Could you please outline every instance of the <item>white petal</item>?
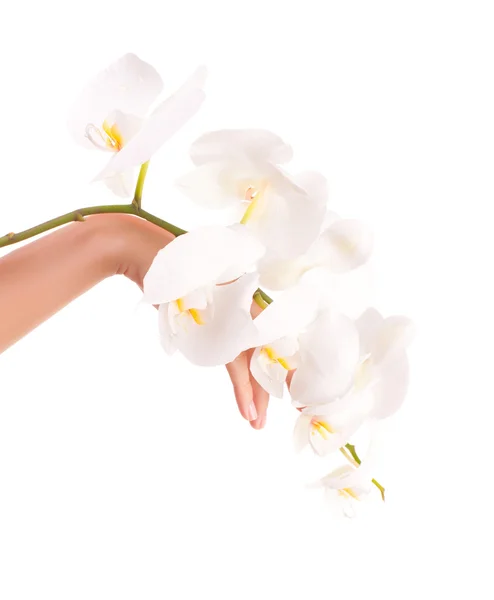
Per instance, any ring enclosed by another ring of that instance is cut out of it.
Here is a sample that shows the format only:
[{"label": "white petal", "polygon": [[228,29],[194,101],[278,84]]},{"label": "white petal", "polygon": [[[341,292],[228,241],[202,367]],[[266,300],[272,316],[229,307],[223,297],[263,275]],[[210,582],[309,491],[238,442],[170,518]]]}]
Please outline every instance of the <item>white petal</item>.
[{"label": "white petal", "polygon": [[296,174],[293,178],[293,181],[306,192],[308,196],[321,203],[326,204],[328,197],[328,183],[326,178],[320,173],[313,171],[307,171]]},{"label": "white petal", "polygon": [[300,452],[309,444],[310,429],[311,417],[307,417],[305,414],[300,414],[296,421],[293,433],[293,438],[295,450],[296,452]]},{"label": "white petal", "polygon": [[311,252],[311,258],[316,265],[326,266],[336,273],[342,273],[357,268],[367,261],[372,251],[373,237],[364,224],[356,220],[342,219],[336,221],[325,231],[321,235]]},{"label": "white petal", "polygon": [[116,195],[123,198],[128,198],[133,196],[136,184],[136,176],[133,170],[121,173],[105,179],[104,180],[105,185]]},{"label": "white petal", "polygon": [[281,258],[286,259],[294,258],[305,252],[316,239],[319,233],[320,225],[324,215],[325,208],[324,204],[308,196],[299,188],[288,182],[285,177],[285,182],[278,176],[271,187],[266,190],[264,200],[264,212],[260,218],[248,222],[247,224],[267,248]]},{"label": "white petal", "polygon": [[298,394],[310,393],[311,381],[315,382],[315,389],[319,395],[321,388],[326,389],[327,399],[343,395],[352,384],[359,359],[359,336],[354,322],[347,317],[332,310],[326,310],[321,312],[317,319],[311,324],[307,332],[301,335],[299,339],[300,347],[301,363],[292,380],[291,391],[295,401],[301,401]]},{"label": "white petal", "polygon": [[322,406],[314,406],[303,409],[303,414],[325,421],[334,432],[323,436],[318,433],[311,435],[311,444],[315,452],[322,456],[335,452],[346,444],[367,419],[374,405],[374,397],[370,390],[368,392],[359,394],[348,394],[343,398]]},{"label": "white petal", "polygon": [[261,260],[258,266],[258,270],[260,275],[260,283],[261,287],[265,287],[275,291],[287,289],[297,284],[302,276],[306,271],[305,264],[297,259],[287,260],[267,257]]},{"label": "white petal", "polygon": [[85,136],[86,126],[91,123],[100,128],[103,122],[111,111],[115,109],[140,116],[144,116],[161,91],[163,86],[162,79],[153,67],[133,54],[126,54],[99,74],[83,91],[77,100],[69,118],[69,130],[77,142],[89,147],[94,147]]},{"label": "white petal", "polygon": [[375,343],[372,354],[372,359],[377,363],[392,359],[393,355],[406,349],[411,342],[414,336],[414,326],[412,322],[409,318],[402,316],[393,316],[385,319],[379,332],[376,337]]},{"label": "white petal", "polygon": [[375,408],[373,414],[376,418],[381,419],[387,418],[396,412],[402,405],[407,393],[409,378],[409,366],[406,354],[404,352],[394,356],[394,361],[389,361],[381,368],[381,379],[375,386],[373,390],[375,399]]},{"label": "white petal", "polygon": [[324,485],[332,489],[340,490],[338,489],[357,487],[361,489],[370,490],[371,474],[371,469],[373,465],[372,461],[364,460],[358,468],[348,464],[335,469],[323,478]]},{"label": "white petal", "polygon": [[175,239],[157,254],[144,279],[144,296],[146,301],[153,304],[158,304],[178,299],[197,289],[213,283],[232,266],[237,267],[237,276],[248,270],[249,266],[261,256],[265,249],[254,239],[240,235],[231,229],[219,226],[209,226],[192,231]]},{"label": "white petal", "polygon": [[140,130],[144,121],[143,118],[117,110],[112,110],[105,120],[108,126],[114,126],[120,135],[124,146],[131,140],[133,139]]},{"label": "white petal", "polygon": [[170,326],[169,313],[169,304],[162,304],[159,306],[158,315],[159,331],[161,344],[166,353],[170,355],[174,353],[176,349],[176,346],[174,340],[174,332]]},{"label": "white petal", "polygon": [[307,286],[298,286],[285,292],[267,307],[263,311],[254,321],[258,332],[257,346],[265,345],[288,336],[296,337],[314,320],[318,306],[319,299],[316,291]]},{"label": "white petal", "polygon": [[327,382],[327,378],[320,373],[318,369],[314,367],[310,361],[306,357],[301,359],[301,363],[293,375],[290,386],[290,393],[294,402],[299,406],[307,406],[325,404],[339,395],[332,393],[331,384]]},{"label": "white petal", "polygon": [[255,331],[250,314],[250,307],[253,294],[257,286],[257,275],[246,275],[235,282],[224,286],[216,286],[213,293],[214,301],[214,316],[203,325],[194,324],[187,330],[178,330],[175,342],[177,347],[190,362],[201,366],[209,366],[222,365],[232,361],[244,350],[253,346],[253,340]]},{"label": "white petal", "polygon": [[275,364],[263,364],[263,357],[260,348],[256,348],[252,356],[250,364],[250,370],[253,376],[259,384],[265,390],[271,395],[279,398],[283,398],[284,386],[288,371],[285,370],[279,363]]},{"label": "white petal", "polygon": [[193,144],[190,150],[190,155],[194,163],[198,166],[226,158],[230,158],[234,155],[249,155],[259,161],[265,161],[277,164],[288,162],[292,157],[292,149],[277,135],[265,130],[256,129],[244,130],[232,129],[209,132],[199,137]]},{"label": "white petal", "polygon": [[176,184],[191,200],[200,205],[212,209],[222,209],[238,203],[238,197],[233,194],[220,183],[222,174],[225,168],[225,164],[221,162],[203,165],[186,174],[177,180]]},{"label": "white petal", "polygon": [[212,301],[213,289],[213,285],[209,288],[202,288],[195,290],[182,298],[182,305],[185,310],[191,309],[196,309],[203,310],[208,306],[208,302]]},{"label": "white petal", "polygon": [[359,334],[361,350],[361,354],[369,354],[374,348],[375,342],[384,322],[382,315],[374,308],[369,308],[355,321]]},{"label": "white petal", "polygon": [[142,164],[150,159],[168,139],[184,126],[187,122],[199,109],[205,98],[204,91],[197,85],[203,81],[203,69],[199,68],[183,86],[156,108],[149,118],[145,120],[138,134],[126,145],[114,157],[95,179],[100,179]]},{"label": "white petal", "polygon": [[233,231],[237,238],[237,243],[239,246],[243,245],[247,252],[249,248],[255,249],[255,253],[256,259],[253,261],[249,259],[249,255],[247,256],[246,261],[236,261],[235,263],[231,263],[222,274],[218,277],[217,282],[218,284],[231,282],[247,271],[264,253],[265,249],[262,245],[249,231],[244,225],[238,223],[228,226],[228,229]]}]

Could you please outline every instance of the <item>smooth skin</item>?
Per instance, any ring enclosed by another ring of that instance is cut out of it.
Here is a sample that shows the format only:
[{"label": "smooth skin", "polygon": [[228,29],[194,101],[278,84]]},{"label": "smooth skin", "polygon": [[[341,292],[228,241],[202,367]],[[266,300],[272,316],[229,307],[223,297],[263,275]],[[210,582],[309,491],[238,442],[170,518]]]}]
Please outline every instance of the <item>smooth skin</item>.
[{"label": "smooth skin", "polygon": [[[124,275],[142,289],[143,279],[156,253],[174,239],[173,235],[153,224],[132,215],[118,214],[103,214],[89,217],[83,222],[72,223],[13,251],[0,259],[0,353],[5,350],[76,298],[106,278],[115,275]],[[269,396],[250,375],[249,364],[252,349],[241,354],[226,367],[232,382],[235,396],[241,415],[256,429],[264,428]],[[261,309],[253,302],[252,317],[260,313]]]}]

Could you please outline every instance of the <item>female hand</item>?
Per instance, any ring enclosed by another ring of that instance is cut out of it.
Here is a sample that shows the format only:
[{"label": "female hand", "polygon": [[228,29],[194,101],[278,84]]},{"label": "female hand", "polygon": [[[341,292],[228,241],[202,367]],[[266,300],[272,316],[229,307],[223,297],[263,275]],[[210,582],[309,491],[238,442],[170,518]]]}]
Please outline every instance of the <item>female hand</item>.
[{"label": "female hand", "polygon": [[[171,234],[148,222],[125,215],[115,215],[121,230],[122,238],[125,242],[122,251],[122,258],[117,268],[117,272],[124,274],[136,283],[142,289],[143,278],[157,252],[174,238]],[[232,362],[226,365],[227,370],[233,385],[234,393],[240,413],[251,425],[255,429],[262,429],[265,424],[269,395],[257,382],[251,375],[249,365],[253,350],[243,352]],[[253,301],[251,312],[253,318],[260,314],[261,308]]]},{"label": "female hand", "polygon": [[[0,353],[77,297],[107,277],[117,274],[123,274],[134,282],[142,289],[143,279],[157,252],[173,240],[173,235],[157,226],[134,216],[122,214],[103,214],[86,218],[83,222],[72,223],[11,252],[0,259],[0,323]],[[243,353],[227,366],[240,412],[256,430],[264,426],[269,396],[250,375],[249,362],[253,350]],[[261,310],[254,302],[252,312],[254,318]]]}]

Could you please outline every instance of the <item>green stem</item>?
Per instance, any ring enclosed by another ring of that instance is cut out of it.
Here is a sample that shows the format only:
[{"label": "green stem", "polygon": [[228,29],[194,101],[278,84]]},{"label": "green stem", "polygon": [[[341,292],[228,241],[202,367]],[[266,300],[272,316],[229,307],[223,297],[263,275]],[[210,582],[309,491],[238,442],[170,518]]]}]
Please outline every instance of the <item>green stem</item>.
[{"label": "green stem", "polygon": [[137,215],[150,222],[168,231],[174,235],[179,236],[187,233],[187,231],[159,218],[152,214],[142,209],[136,211]]},{"label": "green stem", "polygon": [[105,205],[82,208],[65,214],[18,233],[9,233],[0,237],[0,248],[8,246],[23,241],[60,226],[76,221],[83,221],[85,216],[108,213],[114,213],[139,214],[134,204],[128,205]]},{"label": "green stem", "polygon": [[263,310],[269,306],[269,302],[265,301],[263,297],[263,292],[262,292],[259,287],[254,294],[253,298],[257,305]]},{"label": "green stem", "polygon": [[135,191],[133,202],[139,210],[141,208],[142,196],[144,184],[146,177],[149,165],[149,160],[141,165]]},{"label": "green stem", "polygon": [[[349,443],[348,442],[345,446],[349,451],[356,463],[359,465],[361,464],[361,460],[358,455],[355,449],[355,445],[353,445]],[[372,482],[377,488],[380,492],[382,497],[382,500],[385,501],[385,489],[382,485],[378,483],[376,479],[372,479]]]}]

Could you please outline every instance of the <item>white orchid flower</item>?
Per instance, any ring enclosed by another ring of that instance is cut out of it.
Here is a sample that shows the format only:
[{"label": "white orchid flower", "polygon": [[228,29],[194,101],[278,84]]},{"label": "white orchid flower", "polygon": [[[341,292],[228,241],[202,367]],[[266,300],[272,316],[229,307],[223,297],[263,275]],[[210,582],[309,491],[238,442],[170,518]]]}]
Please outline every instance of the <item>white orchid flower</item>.
[{"label": "white orchid flower", "polygon": [[154,68],[133,54],[126,54],[99,74],[83,91],[76,102],[69,120],[69,128],[75,140],[86,147],[99,149],[111,155],[107,164],[94,180],[103,180],[110,189],[119,196],[126,197],[132,195],[135,182],[135,168],[144,163],[197,112],[205,97],[202,87],[206,76],[205,68],[201,67],[173,94],[161,103],[148,115],[150,107],[157,99],[163,87],[162,79]]},{"label": "white orchid flower", "polygon": [[290,393],[297,406],[301,407],[317,405],[324,405],[341,398],[353,388],[355,375],[360,361],[358,330],[354,322],[349,318],[333,309],[325,308],[319,312],[317,317],[299,337],[299,366],[294,373],[290,387]]},{"label": "white orchid flower", "polygon": [[298,337],[315,317],[318,303],[318,298],[316,293],[308,288],[299,286],[288,291],[283,294],[267,307],[263,311],[255,320],[255,325],[257,330],[256,347],[251,358],[250,369],[254,377],[261,386],[272,395],[279,398],[283,397],[284,385],[289,371],[299,367],[299,346]]},{"label": "white orchid flower", "polygon": [[342,397],[326,404],[303,407],[294,428],[294,441],[295,449],[299,452],[310,445],[315,453],[321,456],[330,454],[337,451],[345,445],[368,418],[373,408],[373,397],[370,388],[359,391],[353,390]]},{"label": "white orchid flower", "polygon": [[387,418],[396,412],[402,404],[406,395],[408,384],[409,366],[406,351],[414,336],[414,325],[406,316],[394,316],[384,319],[377,310],[370,308],[362,314],[356,322],[360,337],[361,355],[361,361],[357,375],[357,384],[361,387],[371,384],[374,400],[373,417],[380,419]]},{"label": "white orchid flower", "polygon": [[358,333],[354,323],[350,319],[331,310],[319,311],[319,297],[316,291],[307,286],[298,286],[285,292],[271,304],[256,318],[255,323],[258,333],[256,348],[252,356],[250,367],[253,376],[264,389],[276,397],[282,397],[288,372],[294,370],[290,391],[293,398],[302,406],[318,403],[323,404],[342,395],[350,389],[359,357]]},{"label": "white orchid flower", "polygon": [[258,268],[260,275],[260,282],[262,286],[276,291],[286,289],[298,283],[302,276],[313,269],[320,268],[326,269],[332,273],[344,273],[357,268],[367,261],[372,251],[372,236],[366,226],[358,220],[335,218],[332,223],[326,226],[316,240],[303,255],[291,260],[281,259],[271,254],[260,261]]},{"label": "white orchid flower", "polygon": [[[278,256],[288,259],[294,258],[306,251],[317,237],[325,210],[325,200],[310,194],[270,161],[283,157],[283,149],[275,136],[271,139],[267,133],[262,133],[257,152],[255,135],[250,132],[237,132],[230,136],[223,133],[219,142],[205,141],[203,135],[192,149],[199,167],[179,179],[178,185],[192,200],[206,207],[216,209],[235,207],[239,210],[238,220],[255,235],[267,248]],[[211,160],[206,157],[209,149]],[[208,134],[214,140],[214,134]]]},{"label": "white orchid flower", "polygon": [[336,508],[343,511],[344,516],[351,518],[355,516],[357,511],[357,505],[368,496],[372,489],[372,476],[370,470],[370,466],[367,461],[358,467],[351,464],[341,466],[322,478],[314,487],[322,487],[325,492],[326,501],[331,508]]},{"label": "white orchid flower", "polygon": [[[316,268],[323,268],[332,273],[344,273],[363,265],[368,259],[372,251],[373,241],[373,236],[364,223],[354,219],[342,219],[336,213],[327,211],[320,233],[305,253],[291,259],[279,256],[274,252],[267,253],[259,265],[260,281],[261,285],[274,290],[282,290],[295,285],[306,272]],[[328,188],[326,179],[318,173],[309,172],[298,175],[294,181],[313,198],[317,198],[320,203],[326,204],[328,197]]]},{"label": "white orchid flower", "polygon": [[178,349],[193,363],[204,366],[212,366],[230,362],[242,351],[253,345],[255,330],[250,313],[253,294],[257,287],[257,274],[244,275],[259,258],[264,250],[261,244],[243,231],[217,226],[210,226],[193,231],[178,237],[158,253],[144,279],[144,301],[153,304],[159,304],[159,323],[161,342],[166,352],[170,354]]}]

